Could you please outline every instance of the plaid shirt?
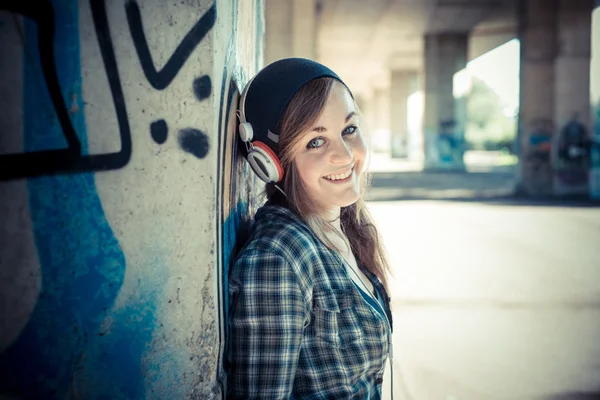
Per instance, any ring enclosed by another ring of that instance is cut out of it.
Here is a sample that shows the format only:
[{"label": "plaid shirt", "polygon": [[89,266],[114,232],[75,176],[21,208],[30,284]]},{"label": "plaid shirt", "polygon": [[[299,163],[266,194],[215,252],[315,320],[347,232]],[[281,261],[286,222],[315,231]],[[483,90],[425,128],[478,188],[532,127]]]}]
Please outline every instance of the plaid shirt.
[{"label": "plaid shirt", "polygon": [[249,241],[232,268],[229,278],[230,312],[229,316],[228,375],[228,398],[301,399],[380,399],[382,378],[388,353],[388,339],[391,332],[391,315],[388,296],[379,280],[373,274],[365,273],[385,300],[385,312],[389,320],[365,301],[347,272],[341,257],[322,244],[307,225],[289,210],[283,207],[266,205],[258,211]]}]

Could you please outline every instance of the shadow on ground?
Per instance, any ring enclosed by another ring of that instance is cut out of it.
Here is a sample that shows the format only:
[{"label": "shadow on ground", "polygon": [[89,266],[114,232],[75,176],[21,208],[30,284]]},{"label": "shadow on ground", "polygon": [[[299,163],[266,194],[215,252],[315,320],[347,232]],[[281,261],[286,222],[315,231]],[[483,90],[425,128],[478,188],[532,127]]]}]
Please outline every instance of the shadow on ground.
[{"label": "shadow on ground", "polygon": [[577,392],[563,393],[541,398],[540,400],[600,400],[600,391],[595,391],[593,392]]},{"label": "shadow on ground", "polygon": [[511,169],[505,169],[500,171],[490,172],[423,172],[419,171],[401,172],[371,172],[371,185],[366,195],[367,201],[394,201],[429,200],[484,203],[490,205],[499,205],[561,207],[600,207],[600,200],[592,200],[585,196],[543,197],[532,198],[517,194],[515,190],[515,175]]}]

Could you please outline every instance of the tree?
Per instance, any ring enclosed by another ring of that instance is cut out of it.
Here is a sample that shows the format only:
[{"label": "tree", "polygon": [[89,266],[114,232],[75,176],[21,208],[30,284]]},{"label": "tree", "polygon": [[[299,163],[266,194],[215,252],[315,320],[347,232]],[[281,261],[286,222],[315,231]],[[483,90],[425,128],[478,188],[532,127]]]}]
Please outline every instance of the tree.
[{"label": "tree", "polygon": [[472,87],[467,100],[467,118],[465,134],[465,138],[472,148],[481,149],[498,149],[508,146],[513,140],[516,134],[516,122],[514,118],[505,115],[501,99],[484,81],[476,77],[472,77]]}]

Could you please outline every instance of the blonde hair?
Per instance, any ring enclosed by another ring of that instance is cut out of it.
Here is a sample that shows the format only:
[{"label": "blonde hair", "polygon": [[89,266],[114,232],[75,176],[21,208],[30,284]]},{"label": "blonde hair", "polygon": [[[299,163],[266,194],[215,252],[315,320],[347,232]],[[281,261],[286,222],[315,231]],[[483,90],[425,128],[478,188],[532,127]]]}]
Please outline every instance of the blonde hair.
[{"label": "blonde hair", "polygon": [[[323,111],[334,84],[342,84],[332,78],[318,78],[304,85],[294,96],[288,105],[282,117],[279,146],[280,161],[285,172],[283,183],[283,189],[287,196],[285,197],[271,185],[267,186],[266,196],[272,202],[286,206],[304,220],[324,244],[332,250],[338,250],[324,233],[332,230],[332,225],[322,217],[324,210],[315,200],[306,195],[307,191],[298,173],[294,159],[294,150],[303,133],[309,130]],[[352,251],[361,269],[365,269],[377,276],[388,291],[387,274],[389,270],[387,256],[378,232],[366,207],[364,196],[370,180],[369,175],[364,171],[361,177],[360,196],[356,202],[346,207],[342,207],[340,215],[340,226],[347,237]],[[356,107],[360,117],[360,110]]]}]

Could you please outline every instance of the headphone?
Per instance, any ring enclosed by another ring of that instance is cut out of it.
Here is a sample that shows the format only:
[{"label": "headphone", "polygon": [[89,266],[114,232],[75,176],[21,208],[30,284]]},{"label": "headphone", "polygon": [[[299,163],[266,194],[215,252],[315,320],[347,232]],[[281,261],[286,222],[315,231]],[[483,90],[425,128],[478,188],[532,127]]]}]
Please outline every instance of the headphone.
[{"label": "headphone", "polygon": [[[254,134],[251,123],[246,121],[245,114],[245,104],[246,96],[254,78],[252,78],[248,83],[241,96],[239,109],[237,113],[240,123],[238,129],[240,138],[245,144],[248,152],[247,159],[254,172],[258,175],[260,179],[266,183],[278,183],[283,179],[284,171],[279,159],[273,150],[266,144],[257,140],[253,141]],[[278,142],[278,136],[269,131],[269,137]]]}]

